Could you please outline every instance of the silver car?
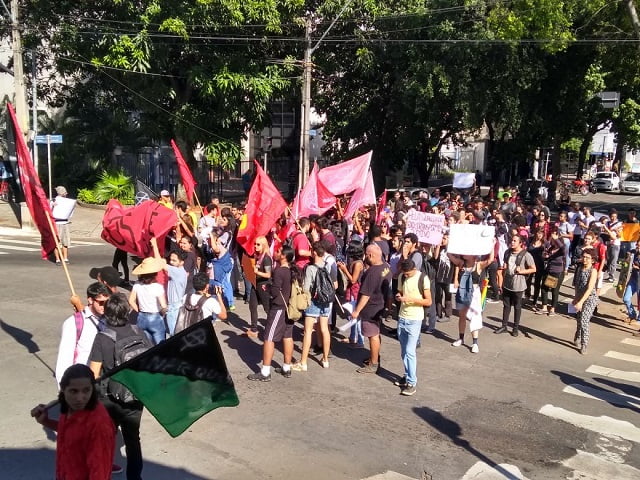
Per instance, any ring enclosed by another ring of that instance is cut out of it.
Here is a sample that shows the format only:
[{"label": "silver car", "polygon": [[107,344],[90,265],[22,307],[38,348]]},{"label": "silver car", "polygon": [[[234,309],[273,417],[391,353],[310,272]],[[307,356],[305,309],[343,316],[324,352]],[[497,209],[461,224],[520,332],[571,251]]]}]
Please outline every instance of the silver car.
[{"label": "silver car", "polygon": [[621,191],[627,193],[640,194],[640,173],[629,173],[624,179],[621,184]]},{"label": "silver car", "polygon": [[592,185],[594,185],[598,191],[620,191],[620,179],[616,172],[600,172],[595,175],[597,176],[592,180]]}]

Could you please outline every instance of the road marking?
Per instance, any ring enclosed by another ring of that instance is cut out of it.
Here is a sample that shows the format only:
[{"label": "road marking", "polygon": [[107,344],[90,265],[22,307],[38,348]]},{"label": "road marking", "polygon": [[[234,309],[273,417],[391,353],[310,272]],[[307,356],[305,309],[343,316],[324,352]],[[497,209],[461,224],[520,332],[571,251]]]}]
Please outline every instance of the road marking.
[{"label": "road marking", "polygon": [[640,372],[630,371],[626,371],[613,369],[596,365],[591,365],[586,371],[586,372],[606,377],[611,378],[622,380],[630,382],[640,382]]},{"label": "road marking", "polygon": [[606,460],[600,456],[595,454],[577,450],[577,454],[570,458],[562,461],[564,466],[573,470],[581,475],[578,477],[575,476],[566,478],[579,478],[585,480],[607,479],[626,480],[634,480],[640,478],[640,470],[629,465]]},{"label": "road marking", "polygon": [[622,340],[621,339],[621,343],[635,346],[640,346],[640,340],[636,339],[626,338]]},{"label": "road marking", "polygon": [[606,357],[613,358],[621,360],[628,361],[636,363],[640,363],[640,356],[636,355],[627,354],[619,352],[613,351],[608,351],[604,356]]},{"label": "road marking", "polygon": [[41,242],[39,241],[35,241],[36,239],[33,239],[34,241],[30,241],[13,239],[8,239],[4,238],[0,241],[3,243],[12,243],[26,245],[41,246]]},{"label": "road marking", "polygon": [[461,480],[501,480],[505,479],[512,480],[527,480],[527,477],[524,476],[517,466],[503,463],[493,466],[484,462],[478,461],[465,473]]},{"label": "road marking", "polygon": [[568,393],[574,395],[606,402],[615,405],[626,407],[640,407],[640,398],[629,395],[622,395],[617,393],[580,384],[573,384],[566,386],[563,390],[564,393]]},{"label": "road marking", "polygon": [[399,473],[391,471],[387,471],[387,472],[369,477],[362,480],[416,480],[412,477],[409,477]]},{"label": "road marking", "polygon": [[539,413],[574,425],[581,428],[607,435],[612,435],[638,443],[640,443],[640,430],[629,422],[619,420],[606,416],[597,417],[579,414],[570,411],[562,408],[547,404],[540,409]]},{"label": "road marking", "polygon": [[100,246],[105,245],[105,243],[93,242],[84,241],[80,241],[74,240],[72,237],[71,242],[71,247],[76,246]]},{"label": "road marking", "polygon": [[40,248],[19,247],[17,246],[0,244],[0,249],[7,250],[23,251],[28,252],[37,252],[41,250]]}]

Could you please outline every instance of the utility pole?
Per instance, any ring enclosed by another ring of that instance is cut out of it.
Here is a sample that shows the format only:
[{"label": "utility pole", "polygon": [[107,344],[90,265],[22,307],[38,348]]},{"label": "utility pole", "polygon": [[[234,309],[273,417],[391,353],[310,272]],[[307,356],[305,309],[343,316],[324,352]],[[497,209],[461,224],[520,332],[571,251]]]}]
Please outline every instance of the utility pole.
[{"label": "utility pole", "polygon": [[36,173],[38,173],[38,151],[36,139],[38,132],[38,124],[37,101],[37,67],[36,50],[31,50],[32,68],[32,116],[33,144],[32,148],[33,158],[33,162]]},{"label": "utility pole", "polygon": [[298,186],[300,190],[304,186],[309,175],[309,141],[310,119],[312,66],[311,57],[312,53],[311,40],[311,20],[308,16],[305,22],[305,53],[302,68],[303,66],[302,98],[300,124],[300,150],[299,171]]},{"label": "utility pole", "polygon": [[14,79],[14,101],[17,120],[20,128],[24,135],[28,131],[28,114],[24,78],[21,35],[19,21],[19,4],[18,0],[11,0],[11,14],[12,36],[13,63]]}]

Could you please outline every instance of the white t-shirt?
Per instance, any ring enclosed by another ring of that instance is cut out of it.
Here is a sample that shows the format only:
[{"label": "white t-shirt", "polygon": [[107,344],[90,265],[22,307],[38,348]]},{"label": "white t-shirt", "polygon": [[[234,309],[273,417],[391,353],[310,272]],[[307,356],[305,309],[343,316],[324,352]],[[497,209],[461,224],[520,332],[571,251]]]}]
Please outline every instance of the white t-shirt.
[{"label": "white t-shirt", "polygon": [[[217,315],[221,312],[221,308],[219,303],[215,297],[209,297],[202,307],[203,314],[203,318],[205,319],[212,316],[212,320],[215,321],[217,320]],[[191,305],[196,305],[202,296],[203,295],[195,293],[190,295],[189,301]],[[186,301],[187,295],[185,295],[182,300],[183,305]]]},{"label": "white t-shirt", "polygon": [[132,290],[135,292],[139,311],[146,313],[158,313],[160,310],[159,298],[165,295],[164,288],[161,284],[155,282],[150,284],[145,284],[135,283]]},{"label": "white t-shirt", "polygon": [[[75,319],[74,315],[67,318],[62,325],[62,330],[57,359],[55,375],[58,385],[66,369],[75,363],[87,365],[89,357],[94,341],[96,335],[100,327],[98,318],[90,311],[89,307],[85,307],[82,313],[84,320],[81,334],[76,345],[77,332]],[[74,356],[76,357],[74,363]]]}]

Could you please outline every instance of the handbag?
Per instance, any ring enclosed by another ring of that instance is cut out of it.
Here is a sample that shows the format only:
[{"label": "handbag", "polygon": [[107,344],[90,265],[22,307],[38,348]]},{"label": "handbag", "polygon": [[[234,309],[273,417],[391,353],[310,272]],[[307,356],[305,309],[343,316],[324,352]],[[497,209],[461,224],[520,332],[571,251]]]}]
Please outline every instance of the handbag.
[{"label": "handbag", "polygon": [[549,274],[547,274],[544,279],[544,283],[543,281],[544,286],[550,289],[554,289],[557,287],[558,283],[558,278]]}]

